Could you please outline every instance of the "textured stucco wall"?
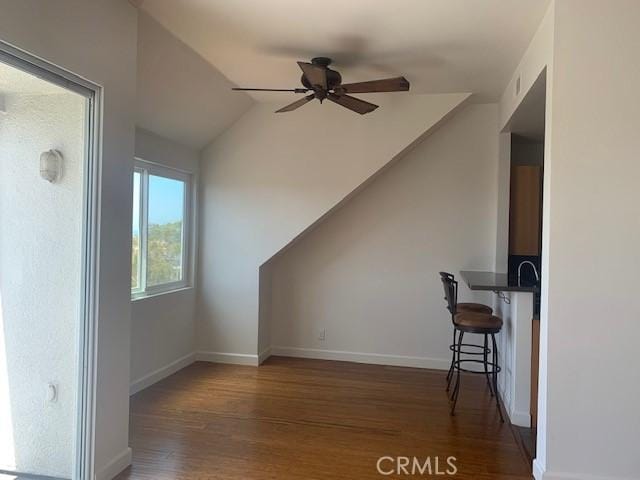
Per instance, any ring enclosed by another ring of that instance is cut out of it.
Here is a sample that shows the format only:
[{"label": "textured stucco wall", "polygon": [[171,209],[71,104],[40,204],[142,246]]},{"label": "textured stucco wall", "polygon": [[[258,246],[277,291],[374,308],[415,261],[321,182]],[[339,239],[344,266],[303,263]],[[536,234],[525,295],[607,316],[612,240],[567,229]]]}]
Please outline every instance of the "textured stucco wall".
[{"label": "textured stucco wall", "polygon": [[[72,470],[77,374],[77,333],[80,298],[81,264],[83,144],[84,98],[74,94],[16,95],[6,97],[7,112],[0,123],[0,443],[0,469],[5,469],[70,478]],[[51,184],[39,177],[39,153],[52,148],[60,150],[64,156],[64,175],[59,183]],[[56,403],[46,403],[47,382],[59,385],[59,397]]]}]

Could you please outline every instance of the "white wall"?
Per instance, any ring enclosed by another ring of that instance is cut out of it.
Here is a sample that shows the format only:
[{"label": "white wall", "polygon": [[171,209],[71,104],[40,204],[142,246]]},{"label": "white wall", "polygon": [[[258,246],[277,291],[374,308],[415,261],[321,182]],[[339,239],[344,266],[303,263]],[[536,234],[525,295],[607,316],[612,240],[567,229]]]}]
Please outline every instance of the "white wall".
[{"label": "white wall", "polygon": [[[543,19],[509,83],[501,96],[500,105],[500,124],[503,128],[512,116],[518,106],[544,69],[551,65],[553,56],[554,10],[555,1],[552,0]],[[518,92],[517,83],[521,84]]]},{"label": "white wall", "polygon": [[200,151],[170,140],[152,132],[141,128],[136,128],[135,145],[135,156],[143,160],[158,163],[168,167],[185,171],[197,175],[199,168]]},{"label": "white wall", "polygon": [[496,207],[497,213],[496,246],[496,261],[494,271],[507,274],[508,268],[509,221],[510,183],[511,157],[511,134],[507,132],[500,132],[498,139],[498,146],[499,150],[498,159],[497,186],[498,184],[497,203]]},{"label": "white wall", "polygon": [[[132,302],[131,344],[131,391],[136,392],[191,362],[194,354],[195,311],[195,290],[193,286],[179,291],[138,299]],[[199,155],[197,151],[170,141],[152,133],[138,128],[136,132],[136,157],[188,172],[193,175],[193,185],[196,186],[199,161]]]},{"label": "white wall", "polygon": [[547,395],[546,436],[546,478],[593,478],[639,478],[640,412],[637,405],[640,392],[637,339],[640,334],[640,305],[638,301],[637,277],[640,266],[638,247],[640,243],[640,205],[638,193],[640,138],[638,131],[640,108],[638,49],[640,45],[640,3],[633,0],[619,0],[614,2],[564,0],[556,2],[553,69],[550,155],[546,158],[545,201],[549,203],[545,236],[547,252],[547,304],[543,303],[542,322],[548,324],[546,352],[546,391]]},{"label": "white wall", "polygon": [[136,10],[125,0],[59,0],[55,2],[0,0],[0,38],[99,84],[104,87],[104,102],[101,181],[101,224],[98,314],[98,376],[95,460],[98,478],[105,478],[129,462],[128,433],[130,331],[130,285],[131,199],[130,190],[134,149],[134,130],[136,75]]},{"label": "white wall", "polygon": [[[5,97],[7,114],[1,116],[0,135],[0,380],[0,469],[71,478],[73,463],[77,384],[77,340],[81,292],[82,226],[85,98],[74,94],[61,93],[50,95],[10,95]],[[52,184],[39,177],[39,155],[53,147],[64,155],[64,174],[59,182]],[[55,404],[45,402],[48,382],[58,385],[59,398]]]},{"label": "white wall", "polygon": [[255,106],[210,146],[203,154],[201,184],[200,276],[198,311],[198,347],[200,351],[244,354],[254,359],[258,352],[259,282],[259,267],[272,256],[341,201],[378,170],[401,153],[467,98],[467,94],[429,95],[397,95],[374,97],[382,107],[368,116],[361,116],[333,104],[313,102],[294,113],[274,115],[275,105],[263,104]]},{"label": "white wall", "polygon": [[259,308],[258,343],[259,363],[261,363],[271,354],[270,350],[272,343],[272,302],[273,298],[272,275],[272,269],[273,259],[262,264],[259,269]]},{"label": "white wall", "polygon": [[249,96],[243,92],[231,92],[233,84],[211,64],[174,36],[147,14],[140,11],[138,26],[138,56],[136,114],[137,125],[163,136],[193,148],[201,149],[250,108],[253,102]]},{"label": "white wall", "polygon": [[[444,125],[371,183],[303,238],[273,260],[272,340],[274,353],[448,369],[450,360],[451,322],[446,310],[438,271],[446,270],[458,275],[460,269],[492,270],[495,262],[498,149],[498,105],[473,105],[465,107]],[[472,295],[461,281],[460,300],[489,301],[488,294]],[[326,339],[322,341],[317,338],[321,329],[326,329]]]},{"label": "white wall", "polygon": [[[635,281],[639,266],[637,252],[640,235],[637,183],[640,173],[637,158],[639,147],[637,132],[639,95],[636,86],[640,78],[637,54],[640,37],[637,27],[640,16],[640,4],[630,0],[612,2],[557,0],[551,3],[549,11],[519,69],[530,72],[529,79],[547,66],[543,231],[542,287],[537,459],[533,462],[536,479],[556,480],[577,478],[591,480],[638,478],[640,467],[637,451],[640,414],[637,408],[640,380],[634,361],[637,355],[634,339],[640,334],[640,308],[636,300]],[[504,124],[517,105],[510,92],[517,75],[501,99]]]}]

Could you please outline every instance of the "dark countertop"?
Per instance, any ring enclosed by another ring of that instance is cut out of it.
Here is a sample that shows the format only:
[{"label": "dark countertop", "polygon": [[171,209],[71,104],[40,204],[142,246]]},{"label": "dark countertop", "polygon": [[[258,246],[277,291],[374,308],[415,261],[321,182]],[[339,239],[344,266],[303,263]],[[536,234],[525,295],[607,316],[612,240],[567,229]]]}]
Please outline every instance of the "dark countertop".
[{"label": "dark countertop", "polygon": [[537,284],[530,284],[518,285],[517,280],[509,277],[507,273],[499,273],[484,271],[460,271],[461,277],[471,290],[476,290],[510,292],[527,292],[536,293],[540,290]]}]

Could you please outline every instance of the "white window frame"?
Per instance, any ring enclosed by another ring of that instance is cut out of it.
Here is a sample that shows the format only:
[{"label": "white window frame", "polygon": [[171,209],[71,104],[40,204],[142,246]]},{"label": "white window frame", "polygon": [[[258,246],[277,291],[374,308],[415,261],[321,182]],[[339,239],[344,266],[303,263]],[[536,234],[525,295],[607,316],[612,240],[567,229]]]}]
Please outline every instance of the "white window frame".
[{"label": "white window frame", "polygon": [[[149,297],[184,289],[192,287],[192,264],[191,260],[193,227],[193,175],[188,172],[165,166],[146,160],[134,158],[134,172],[141,173],[139,219],[140,231],[139,235],[140,247],[138,266],[139,284],[137,289],[131,289],[131,295],[133,300]],[[183,216],[182,231],[182,280],[151,286],[147,286],[147,259],[149,175],[164,177],[184,182]]]}]

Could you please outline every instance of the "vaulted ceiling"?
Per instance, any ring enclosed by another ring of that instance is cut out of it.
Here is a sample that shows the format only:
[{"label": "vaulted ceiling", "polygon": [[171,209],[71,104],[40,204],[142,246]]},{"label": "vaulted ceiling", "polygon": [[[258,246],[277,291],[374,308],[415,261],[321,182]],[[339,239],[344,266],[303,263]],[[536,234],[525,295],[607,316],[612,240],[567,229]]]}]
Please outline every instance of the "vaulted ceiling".
[{"label": "vaulted ceiling", "polygon": [[138,126],[171,140],[195,149],[201,149],[245,112],[254,103],[248,95],[241,93],[234,94],[230,91],[233,84],[214,66],[169,32],[152,18],[142,12],[139,17],[138,26],[138,60],[136,109]]},{"label": "vaulted ceiling", "polygon": [[[473,92],[480,101],[495,101],[504,88],[543,16],[549,0],[323,0],[263,0],[245,1],[213,0],[144,0],[141,7],[235,83],[244,86],[291,88],[299,85],[300,73],[295,60],[307,60],[314,56],[329,56],[335,60],[335,66],[349,82],[404,74],[411,82],[413,93]],[[282,95],[252,94],[258,100],[284,100]]]}]

